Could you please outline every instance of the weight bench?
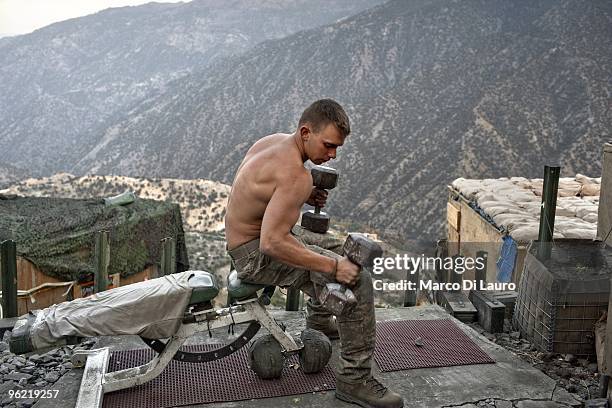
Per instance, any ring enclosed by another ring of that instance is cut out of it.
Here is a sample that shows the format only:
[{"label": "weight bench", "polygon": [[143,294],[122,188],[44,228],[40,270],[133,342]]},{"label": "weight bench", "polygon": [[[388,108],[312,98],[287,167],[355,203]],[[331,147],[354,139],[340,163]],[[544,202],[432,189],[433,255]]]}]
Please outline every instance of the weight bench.
[{"label": "weight bench", "polygon": [[[63,303],[19,317],[9,343],[12,353],[25,353],[41,348],[66,344],[80,337],[126,335],[139,335],[146,344],[158,353],[151,361],[141,366],[107,373],[110,352],[108,347],[86,351],[76,351],[71,359],[75,367],[85,367],[76,407],[100,407],[105,393],[111,392],[143,384],[157,377],[172,359],[180,361],[202,363],[223,358],[248,344],[263,325],[277,343],[284,358],[305,348],[302,342],[298,343],[269,314],[263,305],[268,304],[274,288],[240,282],[234,270],[228,277],[228,298],[233,301],[227,307],[215,310],[212,306],[212,300],[218,295],[219,287],[213,275],[204,271],[186,271],[101,292],[90,297]],[[193,353],[179,350],[187,339],[196,333],[207,332],[212,336],[211,330],[248,322],[246,330],[231,343],[213,351]],[[256,292],[262,289],[264,293],[258,298]]]}]

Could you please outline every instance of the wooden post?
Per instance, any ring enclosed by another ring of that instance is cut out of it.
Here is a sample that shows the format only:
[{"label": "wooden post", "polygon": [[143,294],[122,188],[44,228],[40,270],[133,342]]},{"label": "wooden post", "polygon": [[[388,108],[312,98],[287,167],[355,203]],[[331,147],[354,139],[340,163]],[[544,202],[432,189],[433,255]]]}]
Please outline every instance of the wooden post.
[{"label": "wooden post", "polygon": [[15,242],[11,240],[8,240],[0,243],[0,272],[2,284],[2,306],[3,318],[9,318],[18,316],[17,299],[17,277],[16,254],[16,246]]},{"label": "wooden post", "polygon": [[173,238],[168,237],[161,240],[162,248],[161,271],[160,276],[176,273],[176,244]]},{"label": "wooden post", "polygon": [[286,311],[298,311],[300,308],[300,298],[301,292],[299,289],[293,288],[289,288],[287,291],[286,307]]},{"label": "wooden post", "polygon": [[100,231],[96,233],[95,244],[95,264],[94,287],[94,293],[105,291],[108,287],[108,268],[110,260],[109,239],[109,235],[108,231]]}]

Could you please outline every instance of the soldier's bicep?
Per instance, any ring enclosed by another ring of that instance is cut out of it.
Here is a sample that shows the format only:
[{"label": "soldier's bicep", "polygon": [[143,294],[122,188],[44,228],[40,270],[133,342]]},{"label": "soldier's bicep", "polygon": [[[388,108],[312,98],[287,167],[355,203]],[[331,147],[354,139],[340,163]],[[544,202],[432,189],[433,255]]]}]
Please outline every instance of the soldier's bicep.
[{"label": "soldier's bicep", "polygon": [[267,233],[277,233],[281,234],[288,233],[299,218],[301,207],[310,195],[310,187],[302,182],[297,181],[290,184],[288,183],[278,186],[275,190],[267,206],[262,223],[262,236]]}]

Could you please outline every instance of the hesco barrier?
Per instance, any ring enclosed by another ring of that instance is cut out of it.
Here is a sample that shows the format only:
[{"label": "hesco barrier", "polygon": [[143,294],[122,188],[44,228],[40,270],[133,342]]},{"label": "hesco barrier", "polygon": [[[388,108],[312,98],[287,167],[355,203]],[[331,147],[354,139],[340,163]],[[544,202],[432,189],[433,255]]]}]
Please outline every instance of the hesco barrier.
[{"label": "hesco barrier", "polygon": [[534,242],[527,253],[524,270],[519,284],[518,293],[513,319],[514,327],[518,329],[523,337],[535,344],[542,351],[573,354],[578,356],[589,357],[595,355],[594,336],[594,325],[608,307],[610,287],[610,277],[612,273],[612,250],[601,243],[588,240],[566,240],[554,240],[550,259],[544,261],[537,258],[538,243]]}]

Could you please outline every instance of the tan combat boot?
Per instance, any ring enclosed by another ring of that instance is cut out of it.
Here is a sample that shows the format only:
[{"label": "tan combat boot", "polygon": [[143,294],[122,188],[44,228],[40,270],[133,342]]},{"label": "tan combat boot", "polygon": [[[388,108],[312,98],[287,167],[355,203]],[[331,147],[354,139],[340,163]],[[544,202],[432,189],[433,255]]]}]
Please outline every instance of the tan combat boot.
[{"label": "tan combat boot", "polygon": [[336,381],[336,390],[335,397],[343,401],[353,403],[365,408],[403,408],[403,400],[401,396],[391,391],[373,377],[369,378],[359,383],[355,384],[343,382],[339,377]]},{"label": "tan combat boot", "polygon": [[339,339],[339,334],[337,325],[336,320],[334,316],[330,316],[324,319],[319,316],[308,316],[306,322],[306,327],[309,328],[320,331],[328,337],[328,339],[333,340]]}]

